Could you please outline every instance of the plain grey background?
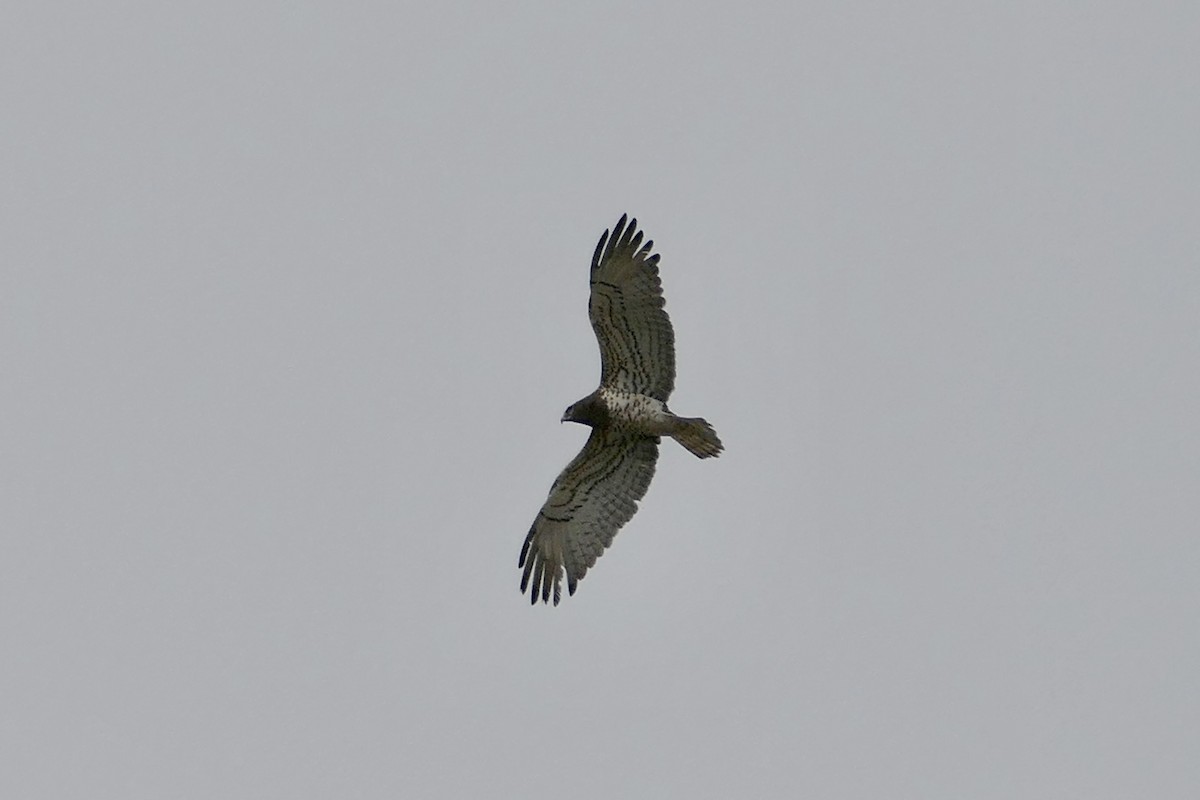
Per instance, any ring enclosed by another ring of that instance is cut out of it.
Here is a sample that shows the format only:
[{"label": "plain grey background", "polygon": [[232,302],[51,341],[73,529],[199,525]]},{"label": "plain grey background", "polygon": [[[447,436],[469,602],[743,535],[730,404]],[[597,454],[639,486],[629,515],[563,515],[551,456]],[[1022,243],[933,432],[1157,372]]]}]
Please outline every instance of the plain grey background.
[{"label": "plain grey background", "polygon": [[[647,797],[997,798],[1193,798],[1200,783],[1200,543],[1200,268],[1200,14],[1195,3],[458,4],[138,3],[6,3],[0,19],[0,490],[0,794],[6,798]],[[669,442],[642,509],[563,606],[531,608],[518,592],[518,548],[553,479],[587,434],[557,421],[565,406],[595,387],[599,359],[586,318],[587,264],[598,235],[625,211],[637,216],[657,247],[678,345],[677,412],[709,417],[729,448],[720,460],[701,462]]]}]

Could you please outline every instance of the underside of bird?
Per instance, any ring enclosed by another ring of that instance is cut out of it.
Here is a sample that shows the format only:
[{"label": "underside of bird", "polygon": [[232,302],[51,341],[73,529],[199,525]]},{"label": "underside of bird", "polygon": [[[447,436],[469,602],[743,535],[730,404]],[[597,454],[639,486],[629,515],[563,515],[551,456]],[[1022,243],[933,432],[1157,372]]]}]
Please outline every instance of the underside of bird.
[{"label": "underside of bird", "polygon": [[703,418],[681,417],[671,412],[664,402],[648,395],[602,386],[592,393],[569,406],[563,415],[562,420],[620,432],[659,437],[664,436],[671,437],[699,458],[715,457],[722,452],[723,446],[713,427]]},{"label": "underside of bird", "polygon": [[589,278],[588,315],[601,352],[600,388],[568,408],[561,419],[590,426],[591,433],[581,452],[560,472],[523,543],[518,565],[522,569],[521,592],[529,592],[531,602],[560,602],[563,579],[572,595],[578,583],[610,545],[619,529],[632,518],[654,475],[661,436],[673,438],[701,460],[719,455],[724,448],[713,427],[704,418],[675,416],[666,406],[675,384],[675,343],[673,327],[665,310],[658,264],[652,241],[644,241],[636,221],[623,215],[611,232],[605,231],[594,251]]}]

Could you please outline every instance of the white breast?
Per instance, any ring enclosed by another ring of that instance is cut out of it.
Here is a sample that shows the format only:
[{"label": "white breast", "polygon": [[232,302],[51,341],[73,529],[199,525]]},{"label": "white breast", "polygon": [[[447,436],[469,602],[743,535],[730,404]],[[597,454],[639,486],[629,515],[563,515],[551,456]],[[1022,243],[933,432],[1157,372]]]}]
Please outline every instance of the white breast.
[{"label": "white breast", "polygon": [[614,421],[635,422],[656,422],[670,416],[663,402],[649,396],[605,388],[601,390],[600,395]]}]

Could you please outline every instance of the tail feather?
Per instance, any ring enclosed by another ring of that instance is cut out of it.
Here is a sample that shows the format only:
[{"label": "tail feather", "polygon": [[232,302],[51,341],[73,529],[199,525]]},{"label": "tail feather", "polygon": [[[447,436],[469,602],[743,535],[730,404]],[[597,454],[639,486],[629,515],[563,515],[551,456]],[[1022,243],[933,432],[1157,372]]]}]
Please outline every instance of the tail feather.
[{"label": "tail feather", "polygon": [[723,451],[723,445],[712,426],[703,418],[677,418],[678,427],[671,435],[678,442],[697,457],[702,458],[718,456]]}]

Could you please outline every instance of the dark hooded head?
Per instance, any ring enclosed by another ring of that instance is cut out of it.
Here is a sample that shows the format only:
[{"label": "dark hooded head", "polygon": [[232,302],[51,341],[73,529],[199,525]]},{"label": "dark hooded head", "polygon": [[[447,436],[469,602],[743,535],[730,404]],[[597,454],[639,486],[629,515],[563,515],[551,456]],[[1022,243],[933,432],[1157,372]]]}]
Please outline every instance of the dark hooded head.
[{"label": "dark hooded head", "polygon": [[594,427],[601,427],[606,425],[608,420],[607,410],[596,392],[568,406],[562,417],[562,422],[574,422]]}]

